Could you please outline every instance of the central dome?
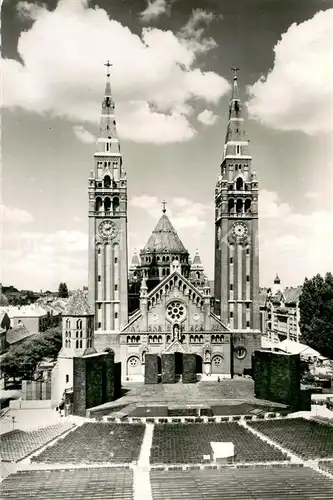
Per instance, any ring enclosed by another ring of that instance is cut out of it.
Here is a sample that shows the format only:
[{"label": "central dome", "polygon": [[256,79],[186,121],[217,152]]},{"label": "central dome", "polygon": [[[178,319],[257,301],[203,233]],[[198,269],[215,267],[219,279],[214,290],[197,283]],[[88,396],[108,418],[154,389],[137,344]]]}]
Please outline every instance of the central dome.
[{"label": "central dome", "polygon": [[162,253],[166,252],[182,254],[186,254],[188,253],[186,249],[180,239],[177,233],[166,214],[164,212],[158,223],[153,231],[144,248],[141,253]]}]

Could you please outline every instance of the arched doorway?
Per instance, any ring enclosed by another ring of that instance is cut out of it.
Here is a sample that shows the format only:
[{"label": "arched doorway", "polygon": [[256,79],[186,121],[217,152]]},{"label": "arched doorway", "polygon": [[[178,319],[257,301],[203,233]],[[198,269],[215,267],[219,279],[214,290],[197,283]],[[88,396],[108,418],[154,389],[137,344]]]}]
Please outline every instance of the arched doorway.
[{"label": "arched doorway", "polygon": [[136,356],[130,356],[127,361],[127,376],[130,377],[134,376],[141,375],[141,366],[140,359]]},{"label": "arched doorway", "polygon": [[176,375],[182,375],[183,371],[183,354],[180,352],[175,352],[175,371]]},{"label": "arched doorway", "polygon": [[203,365],[203,361],[201,356],[200,355],[196,355],[196,373],[198,374],[202,374],[203,370],[202,371]]},{"label": "arched doorway", "polygon": [[224,371],[223,355],[217,354],[212,358],[212,374],[222,374]]}]

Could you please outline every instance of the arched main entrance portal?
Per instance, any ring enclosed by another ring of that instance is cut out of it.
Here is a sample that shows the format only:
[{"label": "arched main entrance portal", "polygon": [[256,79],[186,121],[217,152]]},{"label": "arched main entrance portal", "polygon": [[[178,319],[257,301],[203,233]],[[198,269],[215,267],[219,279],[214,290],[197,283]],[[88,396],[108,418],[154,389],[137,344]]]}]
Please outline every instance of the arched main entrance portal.
[{"label": "arched main entrance portal", "polygon": [[202,374],[203,370],[203,360],[201,356],[200,355],[196,355],[196,373],[198,374]]},{"label": "arched main entrance portal", "polygon": [[212,358],[212,364],[211,362],[212,368],[212,374],[220,374],[224,373],[224,363],[223,356],[218,354]]},{"label": "arched main entrance portal", "polygon": [[176,375],[182,375],[183,371],[183,353],[179,352],[175,352],[175,371]]}]

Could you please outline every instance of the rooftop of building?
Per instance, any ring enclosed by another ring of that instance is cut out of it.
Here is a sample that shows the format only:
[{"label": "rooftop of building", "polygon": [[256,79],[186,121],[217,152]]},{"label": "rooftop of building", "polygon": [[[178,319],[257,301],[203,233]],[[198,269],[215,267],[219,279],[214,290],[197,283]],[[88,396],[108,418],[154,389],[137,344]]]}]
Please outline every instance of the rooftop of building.
[{"label": "rooftop of building", "polygon": [[66,308],[63,315],[70,316],[85,316],[92,315],[93,313],[88,302],[86,294],[83,290],[77,290],[69,297]]},{"label": "rooftop of building", "polygon": [[164,208],[162,215],[147,242],[144,248],[140,253],[163,253],[168,252],[182,254],[188,254],[186,249],[179,237],[176,231],[165,212]]}]

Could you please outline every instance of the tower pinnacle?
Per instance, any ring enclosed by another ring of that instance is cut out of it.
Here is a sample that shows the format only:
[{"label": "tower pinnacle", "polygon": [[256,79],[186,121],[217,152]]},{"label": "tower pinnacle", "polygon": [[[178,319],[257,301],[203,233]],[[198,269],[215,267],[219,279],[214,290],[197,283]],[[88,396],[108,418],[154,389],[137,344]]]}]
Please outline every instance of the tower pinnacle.
[{"label": "tower pinnacle", "polygon": [[120,147],[117,134],[115,112],[115,103],[112,95],[110,77],[110,69],[113,65],[108,60],[104,65],[106,68],[106,82],[104,96],[102,104],[100,123],[100,131],[99,138],[97,142],[97,153],[102,152],[112,153],[114,155],[120,155]]},{"label": "tower pinnacle", "polygon": [[238,99],[238,84],[237,73],[239,70],[239,68],[237,67],[233,67],[230,69],[234,72],[233,81],[233,87],[232,100],[234,99]]},{"label": "tower pinnacle", "polygon": [[164,215],[166,212],[166,205],[167,203],[164,199],[162,202],[162,211]]}]

